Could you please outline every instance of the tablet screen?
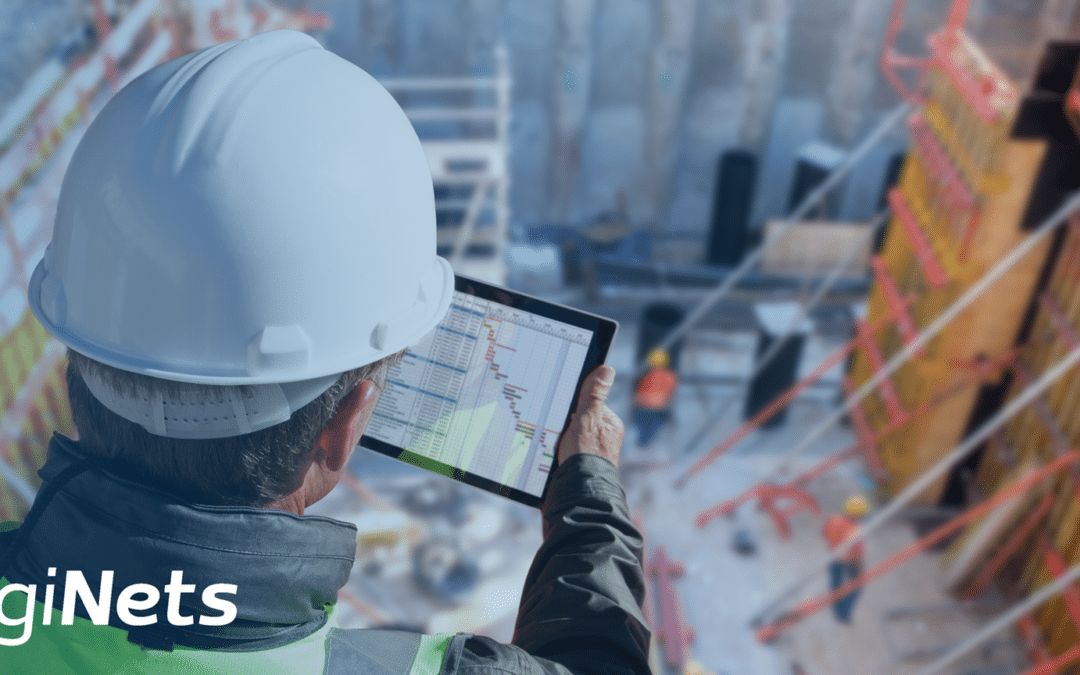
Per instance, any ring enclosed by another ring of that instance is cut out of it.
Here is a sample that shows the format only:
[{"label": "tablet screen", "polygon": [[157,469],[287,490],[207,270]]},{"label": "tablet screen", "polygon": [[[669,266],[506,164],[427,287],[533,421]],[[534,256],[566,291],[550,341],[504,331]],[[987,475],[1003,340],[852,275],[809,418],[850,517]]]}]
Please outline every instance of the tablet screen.
[{"label": "tablet screen", "polygon": [[489,298],[476,293],[475,281],[470,293],[457,290],[444,320],[390,368],[387,384],[367,428],[364,445],[408,462],[534,505],[539,503],[555,458],[556,446],[589,361],[595,361],[599,351],[596,326],[574,325],[594,323],[600,318],[500,289]]}]

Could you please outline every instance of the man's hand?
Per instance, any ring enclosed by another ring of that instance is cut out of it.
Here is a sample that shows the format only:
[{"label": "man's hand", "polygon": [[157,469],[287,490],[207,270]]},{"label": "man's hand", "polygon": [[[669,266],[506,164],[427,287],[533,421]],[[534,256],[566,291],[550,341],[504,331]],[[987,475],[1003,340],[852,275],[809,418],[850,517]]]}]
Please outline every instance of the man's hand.
[{"label": "man's hand", "polygon": [[557,455],[560,464],[576,453],[594,454],[605,458],[617,466],[624,434],[624,426],[621,420],[606,404],[615,375],[615,369],[606,365],[600,365],[585,378],[580,390],[576,409],[566,431],[560,439]]}]

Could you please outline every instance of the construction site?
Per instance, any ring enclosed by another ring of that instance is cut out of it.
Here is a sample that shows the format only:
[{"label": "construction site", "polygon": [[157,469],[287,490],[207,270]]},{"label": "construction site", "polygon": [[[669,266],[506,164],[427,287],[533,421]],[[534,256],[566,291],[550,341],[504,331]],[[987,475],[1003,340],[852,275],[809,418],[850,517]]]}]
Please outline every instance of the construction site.
[{"label": "construction site", "polygon": [[[153,66],[194,50],[280,28],[298,29],[374,76],[399,102],[420,137],[434,181],[439,253],[461,274],[614,319],[621,324],[606,361],[618,371],[609,404],[627,427],[619,467],[631,511],[645,539],[646,618],[652,631],[651,665],[656,675],[1043,675],[1080,673],[1080,1],[1076,0],[148,0],[37,0],[0,4],[0,521],[23,520],[35,498],[50,436],[77,437],[67,399],[65,347],[46,332],[27,306],[30,276],[49,243],[64,171],[86,127],[114,93]],[[360,447],[339,486],[308,512],[352,523],[359,529],[355,566],[337,600],[342,626],[475,633],[510,642],[526,573],[542,538],[539,511]],[[658,404],[645,401],[643,383],[656,370],[670,371],[678,385]]]}]

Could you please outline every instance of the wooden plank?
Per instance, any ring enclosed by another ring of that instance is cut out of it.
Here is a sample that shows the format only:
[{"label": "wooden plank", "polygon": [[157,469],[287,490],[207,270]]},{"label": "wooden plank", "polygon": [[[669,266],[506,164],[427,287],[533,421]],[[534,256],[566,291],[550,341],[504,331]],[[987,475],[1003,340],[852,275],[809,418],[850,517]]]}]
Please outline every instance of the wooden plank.
[{"label": "wooden plank", "polygon": [[[801,221],[796,223],[765,252],[761,260],[761,269],[764,273],[800,276],[826,276],[856,245],[861,247],[843,274],[843,278],[865,278],[868,273],[871,241],[865,239],[866,226],[862,223],[831,221]],[[781,219],[768,220],[765,226],[765,238],[770,239],[775,231],[787,222]]]}]

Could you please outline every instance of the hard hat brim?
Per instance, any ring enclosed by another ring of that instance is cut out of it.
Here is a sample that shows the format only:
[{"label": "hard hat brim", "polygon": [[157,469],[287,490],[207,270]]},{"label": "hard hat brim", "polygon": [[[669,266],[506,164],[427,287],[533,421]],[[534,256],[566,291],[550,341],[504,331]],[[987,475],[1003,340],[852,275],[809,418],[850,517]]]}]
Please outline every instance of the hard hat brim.
[{"label": "hard hat brim", "polygon": [[[357,335],[357,351],[345,361],[330,362],[321,368],[309,368],[298,376],[284,379],[273,374],[247,375],[218,375],[198,372],[198,364],[187,363],[182,364],[191,370],[181,371],[163,362],[155,362],[125,354],[86,341],[52,320],[42,307],[43,292],[42,285],[46,275],[46,256],[35,268],[29,284],[28,303],[35,317],[54,337],[67,346],[89,358],[122,370],[174,381],[215,385],[246,385],[280,383],[314,379],[343,372],[372,363],[417,343],[440,323],[449,309],[455,287],[455,276],[449,262],[440,256],[435,256],[435,274],[438,278],[437,287],[430,289],[424,317],[415,330],[377,349],[372,346],[366,336]],[[54,304],[64,304],[61,298],[54,300]],[[53,311],[63,312],[62,307]]]}]

